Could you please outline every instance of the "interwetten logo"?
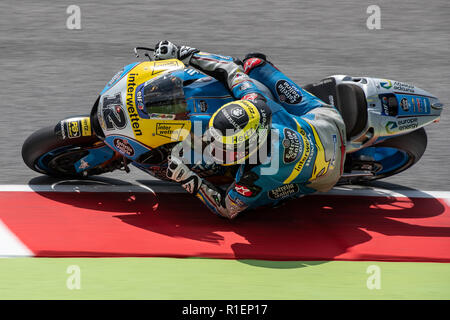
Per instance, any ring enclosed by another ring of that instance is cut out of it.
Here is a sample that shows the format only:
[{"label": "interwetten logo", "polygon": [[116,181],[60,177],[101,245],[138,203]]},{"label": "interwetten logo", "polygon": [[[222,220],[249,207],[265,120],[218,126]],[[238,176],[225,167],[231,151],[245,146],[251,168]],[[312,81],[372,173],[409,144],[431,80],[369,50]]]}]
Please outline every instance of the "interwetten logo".
[{"label": "interwetten logo", "polygon": [[136,86],[135,79],[138,74],[131,73],[128,75],[127,84],[126,105],[132,128],[135,135],[136,136],[141,136],[142,132],[140,128],[140,118],[136,110],[134,99],[135,88]]}]

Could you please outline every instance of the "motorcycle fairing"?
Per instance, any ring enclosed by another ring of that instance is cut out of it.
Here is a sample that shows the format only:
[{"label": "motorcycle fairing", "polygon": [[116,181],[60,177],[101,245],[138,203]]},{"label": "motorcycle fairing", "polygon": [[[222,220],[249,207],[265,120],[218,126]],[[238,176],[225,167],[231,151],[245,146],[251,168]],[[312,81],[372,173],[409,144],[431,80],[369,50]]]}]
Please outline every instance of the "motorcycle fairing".
[{"label": "motorcycle fairing", "polygon": [[136,62],[125,66],[115,74],[112,78],[106,85],[100,94],[102,95],[108,90],[112,87],[126,74],[131,70],[138,64],[140,63]]},{"label": "motorcycle fairing", "polygon": [[[437,120],[440,116],[442,109],[442,105],[439,100],[428,92],[417,87],[406,83],[385,79],[365,77],[354,77],[342,75],[335,75],[328,78],[334,80],[336,85],[343,84],[350,84],[358,86],[363,90],[366,97],[367,105],[367,121],[365,127],[359,133],[351,138],[347,143],[347,154],[372,145],[391,137],[407,133],[415,130]],[[330,95],[330,100],[336,100],[336,95]],[[337,101],[325,101],[333,104]]]},{"label": "motorcycle fairing", "polygon": [[[188,116],[193,124],[192,129],[196,132],[196,126],[201,125],[201,131],[204,132],[208,125],[211,116],[221,107],[225,104],[234,100],[234,99],[226,88],[220,82],[215,79],[205,75],[191,82],[189,78],[184,81],[188,83],[184,88],[185,95],[188,107]],[[189,77],[189,70],[183,73],[185,77]]]},{"label": "motorcycle fairing", "polygon": [[113,158],[115,154],[113,150],[107,145],[102,144],[98,146],[95,146],[86,150],[90,152],[86,156],[77,161],[74,165],[76,172],[80,173],[89,169],[94,168],[105,163]]},{"label": "motorcycle fairing", "polygon": [[[139,63],[128,69],[128,73],[125,75],[100,96],[98,108],[98,115],[99,123],[104,133],[106,142],[110,147],[127,156],[119,149],[112,144],[113,139],[107,139],[108,136],[126,136],[129,140],[145,146],[149,149],[158,147],[165,144],[183,140],[187,135],[190,129],[191,124],[189,120],[185,119],[179,120],[166,120],[159,117],[146,119],[141,117],[138,112],[138,107],[136,103],[136,91],[137,87],[170,71],[185,69],[184,63],[176,59],[160,61],[148,61]],[[105,118],[105,112],[109,107],[113,111],[108,111],[107,118]],[[112,103],[110,106],[104,103]],[[106,123],[108,119],[111,123]]]},{"label": "motorcycle fairing", "polygon": [[135,161],[143,154],[151,150],[146,146],[133,139],[130,139],[129,137],[121,135],[111,135],[106,137],[104,142],[109,146],[110,146],[116,151],[120,153],[129,159]]}]

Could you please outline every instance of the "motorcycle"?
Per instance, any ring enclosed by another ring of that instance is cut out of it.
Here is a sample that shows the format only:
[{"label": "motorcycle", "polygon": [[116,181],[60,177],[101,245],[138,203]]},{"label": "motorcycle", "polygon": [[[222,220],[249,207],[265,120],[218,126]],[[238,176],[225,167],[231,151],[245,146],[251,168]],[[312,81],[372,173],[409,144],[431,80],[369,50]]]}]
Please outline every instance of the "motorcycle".
[{"label": "motorcycle", "polygon": [[[229,92],[219,81],[185,65],[177,59],[154,61],[148,53],[154,49],[136,47],[135,54],[139,57],[138,50],[144,50],[149,61],[135,62],[124,67],[116,73],[103,89],[93,105],[90,115],[68,117],[51,126],[36,131],[25,140],[22,149],[22,157],[28,167],[40,173],[60,178],[83,178],[119,170],[129,171],[130,164],[159,179],[166,180],[167,159],[174,145],[188,137],[193,125],[191,120],[194,116],[205,129],[212,114],[224,104],[234,100]],[[357,184],[392,176],[409,168],[421,159],[427,145],[427,137],[424,126],[439,121],[443,105],[435,96],[413,85],[393,80],[343,75],[334,75],[302,87],[326,103],[333,105],[340,111],[346,125],[347,139],[346,158],[343,175],[338,184]],[[199,166],[193,170],[210,181],[232,182],[234,175],[233,167],[211,166]],[[276,102],[277,95],[258,81],[254,80],[259,89]],[[170,101],[170,106],[164,102]]]}]

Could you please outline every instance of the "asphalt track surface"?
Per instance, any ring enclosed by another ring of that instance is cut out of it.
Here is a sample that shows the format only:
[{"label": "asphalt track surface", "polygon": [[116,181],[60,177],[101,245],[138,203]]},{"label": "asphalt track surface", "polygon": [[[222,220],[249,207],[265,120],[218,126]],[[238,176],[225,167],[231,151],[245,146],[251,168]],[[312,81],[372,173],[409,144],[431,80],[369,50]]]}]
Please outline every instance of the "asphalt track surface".
[{"label": "asphalt track surface", "polygon": [[[262,0],[230,1],[202,0],[178,2],[174,1],[124,1],[94,2],[85,0],[65,1],[28,0],[24,1],[2,0],[0,4],[0,138],[0,184],[26,184],[38,175],[23,165],[20,154],[22,142],[34,131],[69,115],[86,114],[104,85],[122,66],[135,61],[131,48],[140,45],[153,46],[159,39],[168,39],[213,52],[241,57],[249,51],[263,51],[282,70],[300,84],[305,84],[333,74],[363,75],[393,79],[412,83],[433,93],[446,105],[450,105],[450,64],[449,60],[450,4],[449,0],[413,1],[402,0],[352,1],[270,1]],[[441,122],[428,128],[429,146],[422,160],[411,169],[386,181],[397,185],[425,190],[449,190],[450,162],[450,115],[444,110]],[[67,30],[66,25],[66,8],[72,4],[80,5],[82,30]],[[367,6],[377,4],[381,9],[382,30],[368,30],[366,26]],[[135,170],[130,175],[114,174],[108,176],[130,181],[150,178]],[[34,179],[35,184],[48,182]]]}]

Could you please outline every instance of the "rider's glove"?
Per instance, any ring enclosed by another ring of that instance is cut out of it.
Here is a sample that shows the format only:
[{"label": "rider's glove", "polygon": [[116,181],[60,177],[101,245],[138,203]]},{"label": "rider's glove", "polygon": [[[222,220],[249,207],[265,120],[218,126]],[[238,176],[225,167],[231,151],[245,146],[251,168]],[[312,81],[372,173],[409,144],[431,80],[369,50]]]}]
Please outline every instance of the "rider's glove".
[{"label": "rider's glove", "polygon": [[184,164],[183,164],[181,159],[173,156],[172,155],[169,159],[167,173],[167,177],[172,180],[181,184],[182,187],[188,192],[194,195],[196,195],[202,184],[202,179],[198,175],[193,172]]},{"label": "rider's glove", "polygon": [[155,60],[160,60],[171,59],[175,58],[181,60],[183,63],[188,64],[191,56],[195,53],[200,51],[197,49],[186,46],[179,47],[167,40],[159,42],[155,47],[154,56]]}]

